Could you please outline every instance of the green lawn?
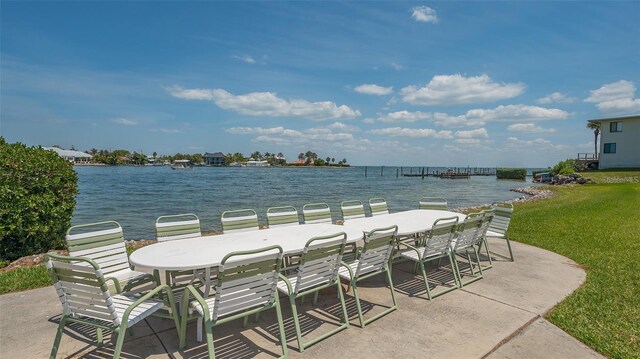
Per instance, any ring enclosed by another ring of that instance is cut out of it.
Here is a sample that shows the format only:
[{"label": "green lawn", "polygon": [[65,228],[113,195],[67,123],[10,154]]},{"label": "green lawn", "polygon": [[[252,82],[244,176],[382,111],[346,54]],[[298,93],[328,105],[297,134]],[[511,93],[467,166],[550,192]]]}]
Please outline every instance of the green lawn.
[{"label": "green lawn", "polygon": [[[510,236],[515,240],[551,250],[572,259],[584,267],[587,272],[586,282],[546,316],[549,320],[570,334],[606,356],[614,358],[640,358],[640,184],[634,183],[617,184],[596,184],[572,187],[556,187],[551,189],[557,194],[551,199],[530,203],[517,204],[509,232]],[[611,172],[600,172],[599,175],[611,175]]]},{"label": "green lawn", "polygon": [[625,182],[636,183],[640,183],[640,169],[612,169],[610,170],[602,170],[590,172],[583,172],[580,174],[584,177],[590,178],[596,183],[621,183]]}]

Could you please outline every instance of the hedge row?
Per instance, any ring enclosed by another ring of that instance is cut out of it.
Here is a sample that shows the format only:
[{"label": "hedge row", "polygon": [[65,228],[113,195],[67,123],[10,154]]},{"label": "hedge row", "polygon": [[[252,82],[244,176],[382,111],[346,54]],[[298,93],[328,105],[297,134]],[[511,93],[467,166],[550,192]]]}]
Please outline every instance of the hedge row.
[{"label": "hedge row", "polygon": [[498,179],[510,179],[525,180],[526,178],[527,170],[523,168],[497,168],[496,173],[497,180]]}]

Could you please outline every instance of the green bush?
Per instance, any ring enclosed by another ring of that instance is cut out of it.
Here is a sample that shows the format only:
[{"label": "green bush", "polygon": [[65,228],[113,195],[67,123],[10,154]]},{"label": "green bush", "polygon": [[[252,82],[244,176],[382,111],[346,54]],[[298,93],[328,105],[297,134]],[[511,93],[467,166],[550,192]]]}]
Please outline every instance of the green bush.
[{"label": "green bush", "polygon": [[523,168],[497,168],[496,171],[496,175],[497,179],[510,179],[525,180],[526,178],[527,170]]},{"label": "green bush", "polygon": [[552,172],[553,175],[568,175],[573,173],[580,169],[579,167],[579,163],[577,160],[573,159],[566,159],[568,160],[561,161],[553,167]]},{"label": "green bush", "polygon": [[9,144],[0,136],[0,260],[13,260],[23,256],[46,252],[51,249],[61,249],[65,246],[64,235],[70,224],[75,205],[75,196],[77,192],[77,176],[70,162],[66,161],[54,152],[37,147],[28,147],[20,143]]}]

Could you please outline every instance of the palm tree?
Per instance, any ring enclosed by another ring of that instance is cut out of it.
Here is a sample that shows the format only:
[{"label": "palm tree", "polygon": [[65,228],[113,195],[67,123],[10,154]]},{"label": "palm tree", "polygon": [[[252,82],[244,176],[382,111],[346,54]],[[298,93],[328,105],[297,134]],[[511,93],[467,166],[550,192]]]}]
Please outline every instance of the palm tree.
[{"label": "palm tree", "polygon": [[331,160],[332,163],[335,163],[335,158],[332,157]]},{"label": "palm tree", "polygon": [[331,158],[330,157],[326,157],[325,161],[325,165],[329,165],[330,163]]},{"label": "palm tree", "polygon": [[342,163],[344,164],[348,163],[347,162],[346,158],[343,158]]},{"label": "palm tree", "polygon": [[157,152],[154,151],[152,154],[152,155],[154,159],[154,161],[157,157]]},{"label": "palm tree", "polygon": [[587,122],[587,127],[594,130],[594,153],[596,157],[597,159],[598,157],[598,136],[600,132],[600,123],[594,122]]},{"label": "palm tree", "polygon": [[305,158],[305,154],[303,153],[299,153],[298,158],[297,156],[298,160],[304,160]]}]

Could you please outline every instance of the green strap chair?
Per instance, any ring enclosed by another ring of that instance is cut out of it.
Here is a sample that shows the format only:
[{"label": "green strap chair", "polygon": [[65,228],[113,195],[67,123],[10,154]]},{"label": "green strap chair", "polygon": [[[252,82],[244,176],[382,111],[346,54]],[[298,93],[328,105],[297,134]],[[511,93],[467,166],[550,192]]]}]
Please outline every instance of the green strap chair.
[{"label": "green strap chair", "polygon": [[[341,285],[338,274],[347,238],[345,232],[335,234],[311,238],[306,244],[300,261],[300,265],[297,274],[288,277],[280,275],[281,281],[278,282],[278,289],[289,297],[296,333],[300,353],[308,347],[340,331],[349,327],[349,321]],[[343,313],[343,324],[324,334],[303,344],[300,324],[297,310],[296,299],[314,293],[314,305],[317,301],[318,294],[321,290],[336,286]]]},{"label": "green strap chair", "polygon": [[[459,287],[458,276],[454,262],[452,251],[452,245],[458,224],[458,217],[449,217],[445,218],[441,218],[435,221],[430,231],[425,234],[426,238],[421,241],[422,245],[416,246],[412,246],[406,243],[400,244],[408,249],[400,251],[399,256],[415,262],[420,269],[425,284],[427,296],[429,300],[453,290]],[[454,281],[453,285],[436,291],[431,290],[425,264],[431,261],[438,260],[439,263],[442,258],[448,259],[451,266]]]},{"label": "green strap chair", "polygon": [[247,231],[258,230],[259,228],[259,224],[256,212],[251,209],[241,209],[243,210],[224,211],[221,217],[222,228],[224,233],[231,233]]},{"label": "green strap chair", "polygon": [[362,202],[358,200],[351,200],[349,201],[343,201],[341,204],[341,210],[343,218],[343,222],[351,219],[364,218],[365,216],[364,207]]},{"label": "green strap chair", "polygon": [[304,224],[325,223],[332,224],[332,220],[331,211],[329,205],[325,203],[313,203],[309,204],[305,204],[303,207]]},{"label": "green strap chair", "polygon": [[419,209],[438,210],[448,210],[448,205],[446,199],[441,197],[424,197],[420,199],[419,205]]},{"label": "green strap chair", "polygon": [[514,257],[507,232],[513,212],[513,205],[510,203],[505,203],[495,202],[490,206],[494,213],[494,216],[486,234],[487,237],[505,239],[508,247],[509,254],[507,255],[494,252],[489,252],[494,255],[514,261]]},{"label": "green strap chair", "polygon": [[[353,288],[360,326],[362,329],[366,325],[397,309],[397,306],[391,274],[390,259],[395,246],[398,226],[392,226],[390,227],[375,229],[365,235],[365,244],[357,259],[349,262],[343,262],[339,272],[340,277],[350,282],[349,286]],[[375,276],[381,274],[385,274],[387,283],[389,284],[393,305],[371,318],[365,320],[361,306],[357,285],[359,281]]]},{"label": "green strap chair", "polygon": [[373,199],[369,199],[369,204],[371,211],[372,216],[380,215],[389,214],[388,207],[386,200],[383,198],[371,198]]},{"label": "green strap chair", "polygon": [[482,251],[484,245],[484,251],[486,255],[486,260],[481,259],[483,258],[478,258],[478,263],[484,261],[489,263],[481,267],[484,271],[492,268],[492,260],[490,252],[489,245],[487,238],[487,233],[490,226],[493,221],[494,216],[494,212],[493,208],[488,210],[484,210],[479,213],[482,217],[482,222],[479,228],[478,237],[479,235],[478,254]]},{"label": "green strap chair", "polygon": [[300,225],[299,220],[298,213],[296,208],[292,206],[281,206],[279,207],[274,207],[268,208],[267,213],[267,219],[269,228],[282,227],[280,226]]},{"label": "green strap chair", "polygon": [[[478,245],[482,241],[480,228],[482,224],[484,215],[480,214],[470,214],[465,219],[458,227],[458,231],[454,240],[453,247],[453,262],[458,278],[458,282],[461,288],[465,285],[480,279],[483,277],[483,269],[479,262]],[[460,267],[455,255],[466,257],[468,263],[470,279],[463,281]],[[470,252],[473,253],[476,260],[475,264],[472,262]],[[477,264],[478,272],[476,275],[474,268]]]},{"label": "green strap chair", "polygon": [[67,232],[66,240],[70,256],[89,258],[99,265],[104,276],[109,279],[113,278],[112,290],[117,293],[124,291],[141,292],[155,287],[156,279],[153,275],[137,271],[131,269],[128,259],[122,227],[116,221],[108,221],[96,223],[72,226]]},{"label": "green strap chair", "polygon": [[277,286],[283,250],[278,245],[250,251],[242,251],[229,253],[223,258],[219,267],[215,295],[205,298],[191,285],[187,286],[184,292],[184,298],[194,297],[195,301],[183,300],[181,304],[181,333],[179,346],[182,351],[186,345],[186,324],[190,313],[195,313],[204,318],[204,325],[209,358],[215,359],[215,352],[213,334],[213,327],[234,320],[242,318],[246,320],[249,315],[272,309],[276,310],[282,354],[281,358],[288,358],[288,352],[281,310],[277,290]]},{"label": "green strap chair", "polygon": [[[156,238],[158,242],[197,238],[202,236],[199,218],[194,214],[180,214],[161,216],[156,220],[155,229],[156,227]],[[177,290],[177,288],[183,288],[189,284],[196,284],[200,289],[204,284],[204,274],[202,270],[184,270],[180,271],[165,271],[166,283],[173,287],[176,301],[179,304],[182,296],[182,290]]]},{"label": "green strap chair", "polygon": [[117,337],[113,357],[119,359],[127,329],[166,306],[164,302],[154,297],[164,292],[163,298],[167,298],[179,337],[181,335],[178,315],[170,286],[162,285],[157,287],[141,297],[134,296],[130,292],[119,294],[111,294],[107,284],[108,279],[104,277],[103,272],[96,262],[87,258],[46,254],[46,265],[51,276],[55,288],[63,307],[63,312],[50,355],[50,359],[55,359],[65,326],[71,323],[79,323],[96,328],[97,344],[101,348],[103,344],[103,330],[112,331]]}]

